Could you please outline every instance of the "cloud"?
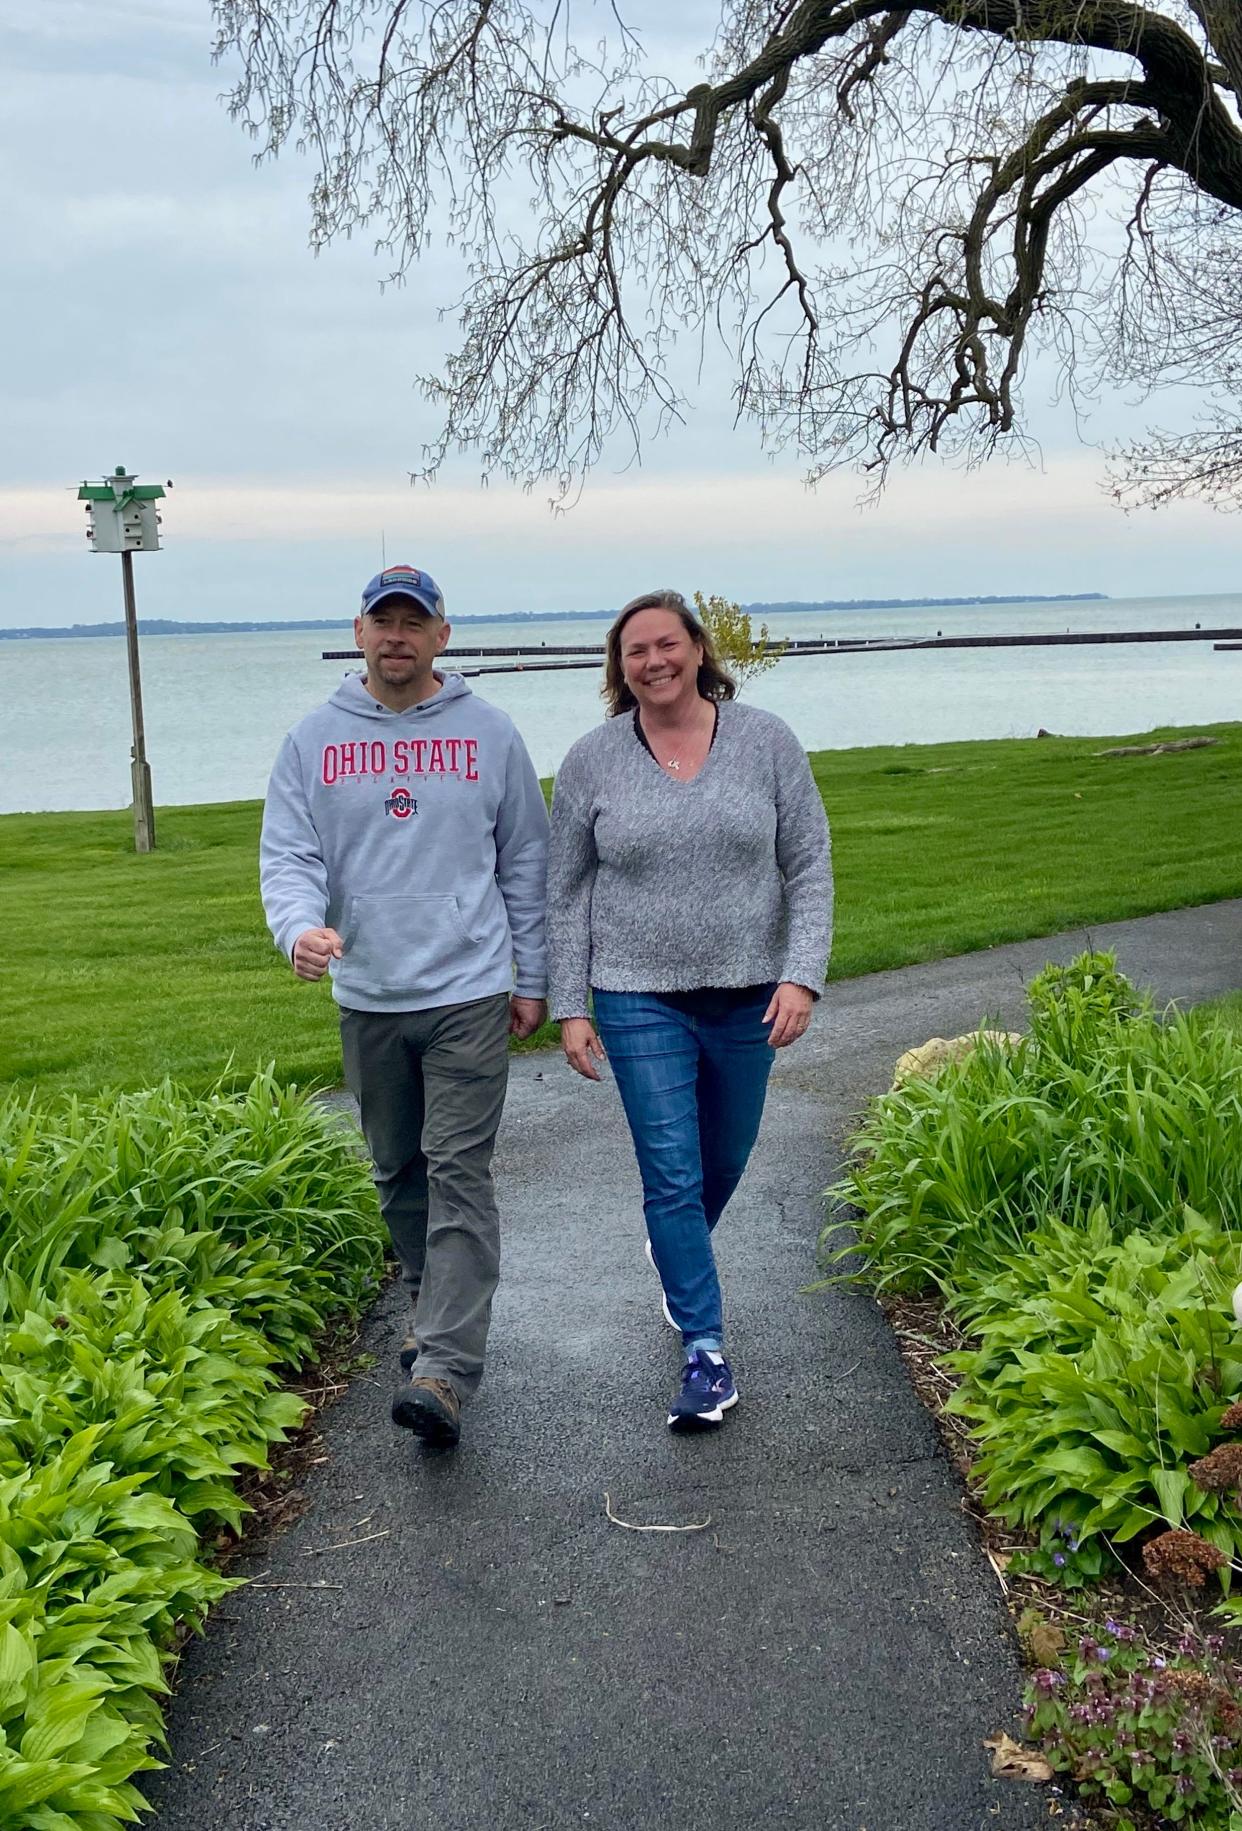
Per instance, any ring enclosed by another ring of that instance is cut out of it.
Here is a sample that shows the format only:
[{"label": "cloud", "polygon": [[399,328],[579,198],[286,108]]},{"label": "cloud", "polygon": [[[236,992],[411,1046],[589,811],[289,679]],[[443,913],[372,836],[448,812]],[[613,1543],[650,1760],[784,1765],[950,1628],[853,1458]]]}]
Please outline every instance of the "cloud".
[{"label": "cloud", "polygon": [[[38,0],[38,4],[11,9],[5,23],[8,70],[62,78],[80,73],[98,78],[115,73],[159,84],[200,74],[205,81],[210,77],[212,33],[208,0]],[[21,99],[15,87],[5,101]],[[58,113],[57,121],[63,129],[64,117]]]},{"label": "cloud", "polygon": [[[1240,576],[1242,528],[1193,508],[1127,521],[1101,495],[1099,454],[1076,448],[1070,411],[1041,405],[1052,370],[1037,371],[1027,394],[1049,457],[1043,471],[1002,463],[968,476],[928,464],[897,478],[879,507],[859,512],[857,479],[837,476],[810,494],[792,456],[766,463],[752,428],[732,428],[731,365],[713,345],[698,377],[693,350],[686,351],[687,422],[625,477],[597,471],[572,514],[550,516],[544,492],[479,487],[470,461],[455,462],[430,494],[405,484],[438,426],[413,379],[437,368],[452,331],[436,315],[459,292],[459,254],[432,249],[404,290],[380,293],[386,266],[363,235],[314,260],[307,249],[309,165],[295,154],[255,168],[249,143],[220,103],[231,72],[211,64],[208,0],[42,0],[22,8],[8,37],[16,70],[0,126],[0,156],[13,176],[5,255],[13,278],[4,302],[7,364],[0,408],[8,435],[0,462],[0,623],[67,622],[115,615],[115,567],[87,564],[75,479],[125,461],[178,485],[166,508],[167,553],[142,571],[143,611],[166,616],[328,615],[353,599],[381,552],[430,564],[461,609],[567,609],[618,602],[653,577],[752,599],[1057,589],[1225,589]],[[654,61],[690,72],[717,15],[714,0],[685,0],[671,27],[655,0],[638,0]],[[1106,401],[1098,423],[1116,429],[1127,409]]]},{"label": "cloud", "polygon": [[[790,466],[737,474],[725,468],[694,474],[642,471],[620,478],[595,478],[575,506],[553,514],[547,495],[504,484],[412,484],[381,471],[327,478],[317,475],[181,476],[163,508],[179,540],[332,540],[349,537],[388,519],[400,527],[433,521],[438,534],[459,537],[485,526],[492,538],[556,529],[583,543],[613,535],[621,522],[655,540],[673,539],[699,527],[722,539],[748,541],[763,527],[775,541],[828,525],[898,529],[908,536],[992,539],[1002,523],[1012,530],[1030,526],[1033,537],[1046,543],[1049,529],[1125,522],[1103,495],[1104,464],[1095,452],[1060,453],[1046,468],[998,461],[970,473],[932,464],[897,474],[876,506],[859,505],[857,478],[841,473],[810,490],[800,483]],[[50,485],[0,488],[0,540],[53,534],[65,526],[66,489]],[[1211,526],[1219,519],[1200,507],[1187,505],[1164,520]]]},{"label": "cloud", "polygon": [[[177,618],[327,617],[351,611],[363,580],[386,558],[425,565],[438,577],[456,614],[608,607],[655,583],[722,592],[747,602],[844,597],[1105,591],[1117,596],[1234,589],[1242,562],[1242,524],[1191,504],[1155,516],[1123,516],[1103,493],[1099,457],[1075,451],[1041,471],[1000,463],[969,477],[930,465],[898,477],[878,505],[860,510],[855,479],[840,475],[810,492],[788,471],[654,473],[596,480],[573,511],[552,515],[544,498],[509,487],[480,488],[460,478],[431,489],[411,488],[384,471],[340,476],[180,476],[163,507],[165,552],[140,564],[143,614]],[[63,487],[0,488],[0,550],[6,554],[0,622],[64,624],[116,616],[116,568],[87,555],[82,508]]]},{"label": "cloud", "polygon": [[[510,486],[412,485],[382,473],[339,478],[181,477],[162,509],[177,542],[338,541],[384,526],[411,532],[433,521],[437,539],[461,539],[485,529],[489,540],[556,535],[577,546],[615,537],[619,528],[641,528],[644,540],[665,545],[700,533],[729,544],[748,544],[762,529],[774,543],[826,528],[881,526],[906,536],[941,539],[1029,524],[1038,539],[1046,540],[1050,517],[1061,530],[1099,520],[1099,460],[1077,453],[1044,472],[1002,464],[971,476],[967,489],[960,474],[930,467],[897,477],[879,508],[859,509],[856,480],[839,475],[810,491],[787,472],[651,474],[593,482],[573,509],[553,515],[546,497]],[[0,488],[0,544],[58,539],[82,510],[63,486]]]}]

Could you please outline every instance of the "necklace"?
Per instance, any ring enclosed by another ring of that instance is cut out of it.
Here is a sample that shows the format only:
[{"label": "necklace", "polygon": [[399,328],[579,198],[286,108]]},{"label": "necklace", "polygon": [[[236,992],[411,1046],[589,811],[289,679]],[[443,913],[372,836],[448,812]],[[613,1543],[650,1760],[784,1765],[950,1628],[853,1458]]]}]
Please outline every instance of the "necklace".
[{"label": "necklace", "polygon": [[[668,771],[680,773],[682,762],[680,751],[676,754],[661,758],[657,756],[648,736],[643,729],[641,719],[636,710],[635,715],[635,730],[639,740],[657,762]],[[712,730],[708,743],[709,752],[715,739],[719,716],[718,707],[713,706]]]}]

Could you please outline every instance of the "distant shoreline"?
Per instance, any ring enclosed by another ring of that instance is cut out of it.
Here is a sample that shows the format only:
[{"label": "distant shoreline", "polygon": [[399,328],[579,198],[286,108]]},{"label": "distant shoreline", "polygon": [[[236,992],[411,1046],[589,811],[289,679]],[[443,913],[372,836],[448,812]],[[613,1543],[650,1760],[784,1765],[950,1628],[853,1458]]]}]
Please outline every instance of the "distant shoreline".
[{"label": "distant shoreline", "polygon": [[[933,609],[979,606],[1109,602],[1108,594],[1093,592],[1065,594],[1005,595],[935,598],[873,598],[811,602],[773,602],[742,605],[743,611],[760,618],[775,614],[803,614],[920,608]],[[347,629],[353,620],[348,616],[330,619],[219,621],[182,621],[154,618],[138,618],[140,635],[204,635]],[[124,634],[124,623],[117,621],[104,623],[0,628],[0,640],[13,640],[117,637]],[[454,627],[487,623],[521,624],[555,622],[608,621],[616,614],[614,609],[576,612],[515,612],[451,617]]]}]

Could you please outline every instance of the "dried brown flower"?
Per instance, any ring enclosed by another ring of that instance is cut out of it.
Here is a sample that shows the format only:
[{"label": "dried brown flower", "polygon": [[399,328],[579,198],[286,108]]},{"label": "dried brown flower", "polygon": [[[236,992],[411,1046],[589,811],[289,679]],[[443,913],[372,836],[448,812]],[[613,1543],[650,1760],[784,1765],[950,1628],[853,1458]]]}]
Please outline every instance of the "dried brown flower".
[{"label": "dried brown flower", "polygon": [[1177,1583],[1196,1588],[1203,1587],[1206,1575],[1220,1568],[1227,1560],[1222,1551],[1193,1532],[1182,1530],[1170,1530],[1150,1541],[1143,1549],[1143,1563],[1152,1580]]},{"label": "dried brown flower", "polygon": [[1242,1399],[1231,1404],[1223,1413],[1220,1423],[1222,1429],[1232,1431],[1242,1429]]},{"label": "dried brown flower", "polygon": [[1242,1488],[1242,1443],[1235,1442],[1220,1445],[1206,1456],[1189,1465],[1189,1474],[1199,1487],[1209,1492],[1223,1493],[1236,1492]]}]

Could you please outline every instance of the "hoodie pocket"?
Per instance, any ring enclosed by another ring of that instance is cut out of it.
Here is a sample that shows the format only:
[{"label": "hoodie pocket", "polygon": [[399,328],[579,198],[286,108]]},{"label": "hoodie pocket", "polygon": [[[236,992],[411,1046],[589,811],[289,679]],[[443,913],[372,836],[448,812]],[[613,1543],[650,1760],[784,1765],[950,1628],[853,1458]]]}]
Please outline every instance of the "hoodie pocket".
[{"label": "hoodie pocket", "polygon": [[336,974],[338,996],[349,992],[387,997],[404,993],[415,995],[436,989],[459,977],[479,947],[465,927],[455,895],[370,895],[352,898],[344,952]]}]

